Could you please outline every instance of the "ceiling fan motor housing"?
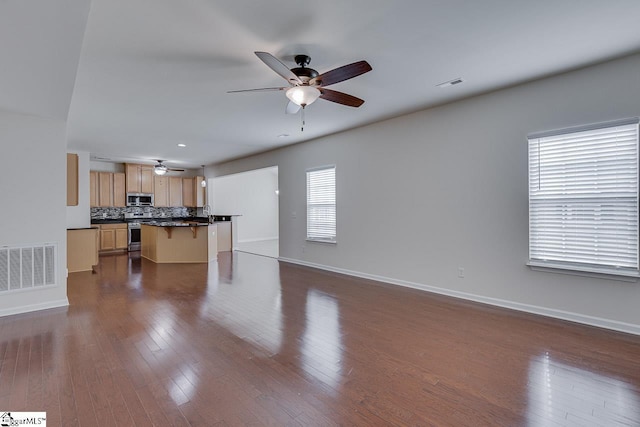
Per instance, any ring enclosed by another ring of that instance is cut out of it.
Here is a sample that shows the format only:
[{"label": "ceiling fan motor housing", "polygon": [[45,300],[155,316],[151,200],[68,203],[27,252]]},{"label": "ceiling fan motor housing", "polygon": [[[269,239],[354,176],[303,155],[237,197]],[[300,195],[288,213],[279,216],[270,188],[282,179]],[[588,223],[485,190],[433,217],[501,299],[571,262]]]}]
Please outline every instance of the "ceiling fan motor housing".
[{"label": "ceiling fan motor housing", "polygon": [[309,68],[300,67],[298,68],[294,68],[290,70],[303,81],[307,81],[314,78],[318,76],[319,74],[316,70]]},{"label": "ceiling fan motor housing", "polygon": [[311,58],[307,55],[299,54],[294,57],[295,62],[300,66],[290,70],[305,83],[319,75],[319,74],[316,70],[305,67],[310,64]]}]

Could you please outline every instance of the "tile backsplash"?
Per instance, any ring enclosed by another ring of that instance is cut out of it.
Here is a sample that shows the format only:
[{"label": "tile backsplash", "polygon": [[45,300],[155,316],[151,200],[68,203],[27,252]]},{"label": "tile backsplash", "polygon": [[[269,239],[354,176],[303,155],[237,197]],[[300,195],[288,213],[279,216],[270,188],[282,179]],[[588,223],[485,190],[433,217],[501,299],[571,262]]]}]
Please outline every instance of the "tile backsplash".
[{"label": "tile backsplash", "polygon": [[197,215],[197,208],[179,207],[92,207],[90,215],[92,220],[97,219],[123,219],[125,213],[135,213],[150,212],[154,218],[192,217]]}]

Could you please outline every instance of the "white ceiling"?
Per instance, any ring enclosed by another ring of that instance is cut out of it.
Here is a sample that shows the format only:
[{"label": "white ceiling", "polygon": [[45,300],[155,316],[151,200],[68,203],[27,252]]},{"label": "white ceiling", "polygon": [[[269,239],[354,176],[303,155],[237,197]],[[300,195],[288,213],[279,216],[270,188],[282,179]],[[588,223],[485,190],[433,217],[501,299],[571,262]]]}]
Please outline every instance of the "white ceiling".
[{"label": "white ceiling", "polygon": [[[89,0],[1,0],[0,5],[0,49],[10,54],[0,70],[0,108],[52,117],[64,116],[68,104],[68,148],[92,152],[93,156],[122,161],[150,161],[164,158],[170,166],[194,167],[215,163],[326,135],[458,99],[640,51],[640,0],[395,0],[328,0],[317,4],[295,0],[248,2],[233,0],[92,0],[84,37],[78,34]],[[230,90],[279,86],[285,82],[252,53],[257,50],[270,52],[292,68],[294,54],[305,53],[312,57],[310,66],[320,72],[363,59],[372,65],[372,72],[330,87],[366,100],[359,109],[320,100],[307,108],[305,132],[300,132],[300,115],[284,115],[286,100],[283,92],[226,94]],[[434,87],[439,83],[462,76],[465,83],[445,89]],[[80,64],[72,53],[81,39]],[[57,23],[55,31],[45,31],[52,22]],[[72,96],[68,86],[76,76]]]}]

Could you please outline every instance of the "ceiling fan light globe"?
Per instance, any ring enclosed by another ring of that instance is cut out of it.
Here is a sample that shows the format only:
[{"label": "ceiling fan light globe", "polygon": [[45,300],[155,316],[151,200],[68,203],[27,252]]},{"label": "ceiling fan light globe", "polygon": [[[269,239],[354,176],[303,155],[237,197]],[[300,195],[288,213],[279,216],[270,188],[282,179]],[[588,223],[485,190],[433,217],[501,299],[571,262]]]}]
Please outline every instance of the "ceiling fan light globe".
[{"label": "ceiling fan light globe", "polygon": [[320,91],[316,88],[311,86],[296,86],[287,90],[286,93],[287,98],[297,105],[304,107],[309,105],[316,101],[320,95]]},{"label": "ceiling fan light globe", "polygon": [[155,165],[154,168],[154,173],[157,175],[165,175],[167,172],[167,168],[166,166],[161,164],[162,165]]}]

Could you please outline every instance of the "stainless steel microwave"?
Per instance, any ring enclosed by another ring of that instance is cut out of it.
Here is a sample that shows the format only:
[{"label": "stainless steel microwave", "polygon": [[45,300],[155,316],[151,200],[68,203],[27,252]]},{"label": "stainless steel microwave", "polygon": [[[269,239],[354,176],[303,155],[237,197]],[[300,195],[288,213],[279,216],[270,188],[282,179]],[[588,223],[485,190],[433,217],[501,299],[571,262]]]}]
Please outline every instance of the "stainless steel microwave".
[{"label": "stainless steel microwave", "polygon": [[154,195],[146,193],[127,193],[127,206],[154,206]]}]

